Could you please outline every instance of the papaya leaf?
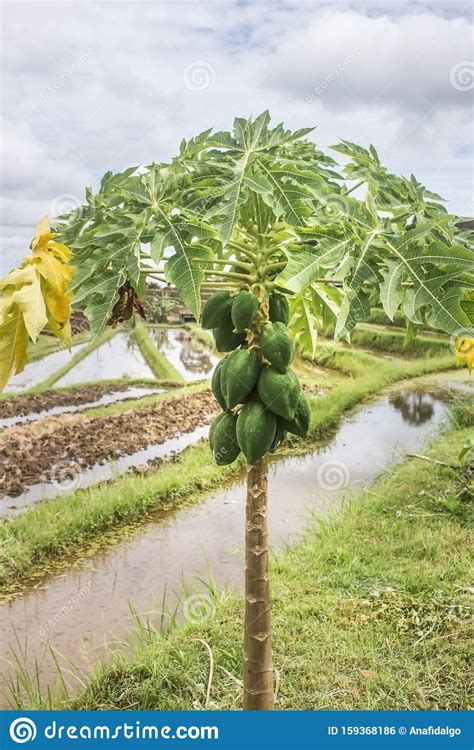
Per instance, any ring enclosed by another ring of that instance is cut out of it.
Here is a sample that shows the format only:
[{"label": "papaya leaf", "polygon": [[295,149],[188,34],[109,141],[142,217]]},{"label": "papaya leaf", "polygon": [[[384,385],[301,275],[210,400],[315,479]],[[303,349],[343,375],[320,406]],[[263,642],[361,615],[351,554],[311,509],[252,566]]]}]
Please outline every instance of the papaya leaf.
[{"label": "papaya leaf", "polygon": [[198,321],[200,316],[201,302],[200,290],[204,277],[202,266],[192,261],[195,258],[212,261],[212,255],[205,248],[191,247],[184,252],[176,252],[167,262],[165,266],[166,277],[169,282],[175,284],[180,295],[183,301],[189,308]]},{"label": "papaya leaf", "polygon": [[[285,268],[277,279],[277,283],[285,286],[292,291],[297,293],[302,291],[313,283],[328,265],[334,265],[342,258],[350,241],[346,239],[340,240],[321,236],[316,247],[304,246],[297,248],[290,245],[284,249],[288,262]],[[308,239],[308,235],[304,236]]]},{"label": "papaya leaf", "polygon": [[18,374],[23,370],[27,362],[27,357],[28,335],[20,307],[10,299],[0,299],[0,390],[3,390],[7,383],[13,373]]},{"label": "papaya leaf", "polygon": [[71,294],[68,288],[73,271],[66,263],[72,255],[68,247],[54,240],[55,234],[51,231],[46,217],[39,222],[32,244],[33,255],[26,256],[21,267],[11,271],[0,283],[0,389],[4,388],[12,374],[21,372],[27,361],[28,338],[34,341],[45,327],[66,343],[70,344],[70,327],[69,322],[71,311],[70,304]]}]

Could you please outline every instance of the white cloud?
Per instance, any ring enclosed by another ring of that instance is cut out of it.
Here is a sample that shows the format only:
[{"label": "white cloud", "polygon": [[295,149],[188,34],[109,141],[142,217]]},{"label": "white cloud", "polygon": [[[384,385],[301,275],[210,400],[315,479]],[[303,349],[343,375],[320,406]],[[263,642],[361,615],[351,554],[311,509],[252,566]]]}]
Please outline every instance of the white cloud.
[{"label": "white cloud", "polygon": [[[469,92],[453,88],[448,77],[453,64],[470,58],[471,33],[466,6],[460,3],[309,2],[294,4],[225,2],[97,2],[78,3],[9,3],[4,5],[3,43],[5,64],[2,87],[6,120],[1,131],[6,151],[1,163],[4,206],[1,271],[18,260],[20,248],[27,246],[36,223],[58,196],[81,195],[86,184],[96,185],[104,171],[171,157],[181,140],[211,125],[229,127],[234,116],[255,114],[268,107],[274,118],[294,127],[319,124],[315,137],[324,148],[342,137],[366,144],[373,141],[390,170],[414,173],[453,201],[453,210],[466,211],[467,194],[472,194]],[[185,79],[185,70],[201,63],[210,81],[206,87]]]},{"label": "white cloud", "polygon": [[469,97],[453,86],[450,80],[450,71],[457,62],[469,60],[472,55],[472,30],[467,20],[462,18],[449,20],[426,12],[400,17],[367,17],[354,12],[328,12],[314,19],[303,29],[293,30],[287,34],[275,53],[275,63],[270,82],[279,89],[284,85],[290,97],[304,96],[313,92],[323,82],[328,83],[322,93],[327,106],[337,104],[343,107],[351,107],[356,103],[370,104],[388,102],[417,111],[425,111],[427,103],[434,107],[446,105],[468,105]]}]

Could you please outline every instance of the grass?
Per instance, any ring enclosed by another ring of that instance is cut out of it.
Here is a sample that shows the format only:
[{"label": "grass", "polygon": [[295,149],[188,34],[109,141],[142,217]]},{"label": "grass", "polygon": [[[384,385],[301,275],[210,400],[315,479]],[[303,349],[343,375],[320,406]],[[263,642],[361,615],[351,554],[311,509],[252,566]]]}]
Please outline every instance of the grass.
[{"label": "grass", "polygon": [[134,334],[139,348],[145,360],[157,379],[170,381],[178,383],[184,383],[184,379],[180,374],[168,360],[153,343],[150,338],[147,327],[137,319],[135,323]]},{"label": "grass", "polygon": [[[35,361],[49,354],[56,352],[61,345],[58,339],[51,335],[40,334],[35,342],[29,341],[28,348],[28,361]],[[74,336],[74,343],[81,343],[86,342],[90,335],[89,332],[84,332]]]},{"label": "grass", "polygon": [[[469,645],[468,602],[472,537],[467,520],[466,500],[458,499],[456,510],[447,500],[460,495],[460,473],[438,465],[408,458],[366,493],[362,493],[330,520],[313,527],[304,540],[271,562],[275,667],[280,676],[277,709],[395,710],[429,708],[469,709]],[[76,709],[129,709],[152,710],[204,708],[209,676],[209,647],[213,656],[214,668],[209,709],[237,709],[241,707],[243,596],[229,591],[218,594],[209,589],[216,614],[205,624],[185,624],[160,633],[143,622],[136,637],[142,642],[130,659],[121,656],[95,673],[83,695],[66,705]],[[429,455],[456,465],[462,445],[472,430],[463,428],[441,436],[429,451]]]},{"label": "grass", "polygon": [[[144,523],[154,511],[180,503],[199,501],[211,487],[217,486],[241,471],[242,460],[227,468],[216,468],[207,445],[198,445],[188,449],[172,463],[165,463],[156,472],[143,477],[121,477],[112,482],[89,489],[77,491],[65,498],[57,498],[37,505],[25,513],[11,518],[0,525],[0,583],[5,599],[23,589],[27,584],[39,579],[62,567],[70,565],[72,560],[91,555],[106,544],[106,534],[113,543],[117,534],[122,538],[130,524]],[[320,357],[331,367],[354,373],[363,373],[334,388],[331,392],[312,401],[312,420],[310,437],[307,441],[293,440],[292,449],[303,452],[314,447],[314,440],[327,435],[338,423],[342,414],[366,398],[375,394],[389,384],[405,378],[445,369],[452,364],[452,359],[443,358],[411,362],[402,367],[393,365],[375,356],[340,348],[334,345],[320,348]]]},{"label": "grass", "polygon": [[360,325],[351,333],[351,342],[355,345],[368,348],[406,356],[438,356],[449,351],[449,341],[445,338],[437,337],[433,335],[419,335],[408,343],[406,339],[405,331],[387,330],[381,327]]},{"label": "grass", "polygon": [[399,310],[395,313],[393,321],[388,318],[388,317],[382,308],[372,308],[367,322],[381,325],[406,327],[406,319],[404,315]]}]

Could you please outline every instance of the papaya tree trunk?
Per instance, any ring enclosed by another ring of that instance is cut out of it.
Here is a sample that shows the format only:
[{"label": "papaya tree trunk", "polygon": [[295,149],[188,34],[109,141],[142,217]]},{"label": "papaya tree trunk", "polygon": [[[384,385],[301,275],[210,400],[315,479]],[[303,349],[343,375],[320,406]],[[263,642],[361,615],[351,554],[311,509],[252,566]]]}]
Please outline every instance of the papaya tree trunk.
[{"label": "papaya tree trunk", "polygon": [[244,710],[268,710],[273,708],[274,699],[271,625],[271,614],[268,565],[268,535],[267,512],[268,471],[265,459],[261,459],[253,466],[249,467],[247,478],[245,549],[245,600],[244,639]]}]

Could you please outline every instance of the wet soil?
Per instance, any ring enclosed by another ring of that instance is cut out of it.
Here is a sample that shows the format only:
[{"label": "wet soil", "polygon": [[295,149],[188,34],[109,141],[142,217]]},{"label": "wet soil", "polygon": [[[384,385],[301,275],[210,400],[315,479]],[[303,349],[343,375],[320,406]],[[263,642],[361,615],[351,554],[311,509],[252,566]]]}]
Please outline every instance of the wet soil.
[{"label": "wet soil", "polygon": [[209,423],[218,406],[210,390],[172,397],[143,408],[94,420],[79,414],[51,417],[31,425],[13,427],[0,434],[0,496],[10,498],[18,496],[29,486],[43,482],[60,482],[77,472],[100,463],[135,453],[152,445],[157,445]]},{"label": "wet soil", "polygon": [[[56,407],[63,407],[74,405],[78,406],[98,401],[104,396],[110,393],[117,393],[126,391],[132,387],[131,383],[124,380],[123,384],[119,382],[101,384],[101,383],[84,386],[78,386],[63,390],[50,389],[34,395],[17,396],[8,400],[0,400],[0,420],[26,416],[33,413],[38,414]],[[150,380],[134,380],[132,386],[150,386]]]},{"label": "wet soil", "polygon": [[24,511],[37,502],[61,496],[67,498],[72,492],[105,483],[127,473],[143,476],[151,471],[155,471],[165,461],[169,462],[174,460],[187,448],[208,437],[209,425],[205,423],[190,432],[186,432],[130,454],[112,460],[100,461],[88,469],[81,460],[73,461],[67,460],[56,465],[53,470],[46,472],[43,481],[32,485],[17,498],[4,498],[0,505],[0,517],[12,516]]}]

